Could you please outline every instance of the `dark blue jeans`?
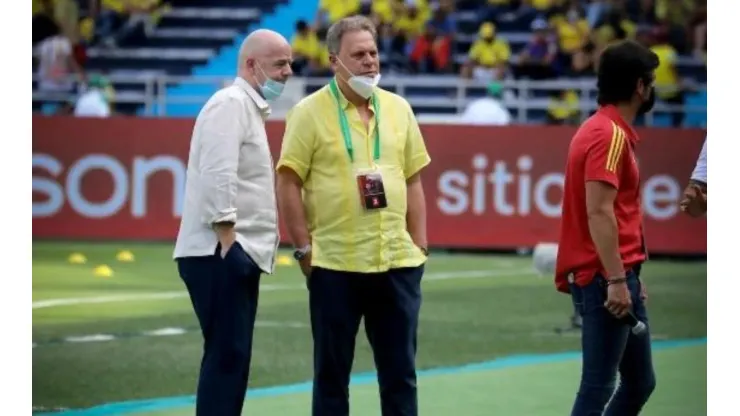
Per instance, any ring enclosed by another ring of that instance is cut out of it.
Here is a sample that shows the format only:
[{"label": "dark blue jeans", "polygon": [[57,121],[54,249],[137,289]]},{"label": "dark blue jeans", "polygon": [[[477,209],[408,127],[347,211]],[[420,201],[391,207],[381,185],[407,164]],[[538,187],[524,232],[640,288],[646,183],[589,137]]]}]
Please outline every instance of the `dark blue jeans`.
[{"label": "dark blue jeans", "polygon": [[381,416],[418,416],[415,358],[416,354],[418,321],[421,303],[421,283],[424,266],[420,267],[393,269],[385,273],[354,273],[314,268],[308,282],[312,332],[314,343],[314,372],[312,416],[349,416],[349,384],[355,349],[355,341],[363,316],[368,340],[372,348],[380,388]]},{"label": "dark blue jeans", "polygon": [[204,348],[197,391],[196,416],[236,416],[241,415],[247,387],[250,367],[253,333],[257,309],[261,271],[238,243],[234,243],[225,257],[221,258],[219,245],[214,255],[202,257],[189,257],[177,259],[178,271],[186,286],[204,338]]},{"label": "dark blue jeans", "polygon": [[[652,360],[649,330],[639,336],[632,333],[629,326],[614,318],[604,306],[607,296],[606,282],[603,276],[597,275],[590,284],[581,287],[571,284],[572,298],[576,309],[583,319],[582,328],[582,345],[583,357],[580,387],[570,416],[626,416],[637,415],[648,400],[655,387],[656,383]],[[634,315],[649,327],[646,307],[640,297],[641,283],[639,278],[640,265],[627,272],[627,283],[631,294]],[[619,386],[614,390],[618,373],[620,377]]]}]

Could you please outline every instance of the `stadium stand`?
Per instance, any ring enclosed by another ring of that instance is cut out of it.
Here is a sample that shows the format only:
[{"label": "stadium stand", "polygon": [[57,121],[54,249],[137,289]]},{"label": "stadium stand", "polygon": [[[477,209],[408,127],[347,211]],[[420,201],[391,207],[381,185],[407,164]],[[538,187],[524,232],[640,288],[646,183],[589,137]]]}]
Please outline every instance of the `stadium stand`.
[{"label": "stadium stand", "polygon": [[[248,32],[259,26],[279,31],[294,42],[294,49],[304,57],[305,67],[296,68],[301,76],[292,83],[293,95],[303,96],[325,84],[329,58],[322,41],[327,25],[346,14],[364,13],[377,20],[383,68],[382,87],[405,95],[419,116],[440,120],[461,114],[470,103],[487,95],[490,82],[500,82],[505,90],[499,99],[511,112],[515,123],[552,123],[575,122],[596,107],[593,65],[602,46],[618,38],[632,38],[652,45],[665,63],[658,80],[661,96],[655,112],[644,122],[655,125],[706,126],[706,35],[706,6],[692,0],[683,8],[666,8],[666,1],[604,0],[577,1],[555,0],[372,0],[313,0],[136,0],[131,3],[147,5],[150,23],[114,41],[98,36],[106,7],[121,7],[127,0],[82,0],[77,3],[80,36],[65,33],[73,45],[74,55],[85,73],[103,74],[111,81],[116,113],[128,114],[193,117],[208,96],[232,77],[238,45]],[[59,112],[75,98],[78,91],[51,91],[41,88],[38,59],[34,59],[33,105],[35,111]],[[34,33],[45,2],[52,3],[57,21],[64,4],[68,9],[74,0],[34,0]],[[545,64],[525,65],[521,53],[537,54],[545,50]],[[41,42],[34,35],[34,57],[41,57]],[[302,35],[295,32],[299,21],[304,22]],[[484,39],[493,36],[492,44]]]}]

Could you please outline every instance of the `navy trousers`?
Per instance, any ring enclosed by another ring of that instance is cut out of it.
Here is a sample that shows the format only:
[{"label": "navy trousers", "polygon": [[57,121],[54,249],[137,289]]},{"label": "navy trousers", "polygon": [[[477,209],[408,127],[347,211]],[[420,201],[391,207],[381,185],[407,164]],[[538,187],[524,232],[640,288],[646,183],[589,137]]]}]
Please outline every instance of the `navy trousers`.
[{"label": "navy trousers", "polygon": [[[649,330],[641,335],[631,334],[630,327],[613,317],[604,306],[607,296],[606,282],[603,276],[597,275],[589,285],[582,287],[571,284],[572,299],[577,310],[582,317],[582,345],[583,355],[581,383],[572,411],[571,416],[637,416],[655,388],[656,382],[653,366]],[[649,327],[646,307],[640,297],[641,283],[639,279],[641,266],[637,266],[627,273],[627,282],[631,295],[634,315]],[[615,388],[618,373],[620,377],[619,386]]]},{"label": "navy trousers", "polygon": [[241,414],[247,388],[250,365],[254,325],[256,317],[261,270],[236,242],[222,259],[219,246],[214,255],[203,257],[189,257],[177,259],[178,271],[186,286],[204,338],[204,347],[197,390],[196,416],[237,416]]},{"label": "navy trousers", "polygon": [[349,416],[349,383],[355,348],[355,342],[361,320],[364,316],[366,334],[373,351],[380,389],[381,411],[382,416],[418,416],[415,357],[417,348],[417,333],[419,313],[421,304],[421,282],[424,265],[413,268],[393,269],[385,273],[362,274],[314,268],[308,282],[312,332],[314,343],[314,372],[312,416]]}]

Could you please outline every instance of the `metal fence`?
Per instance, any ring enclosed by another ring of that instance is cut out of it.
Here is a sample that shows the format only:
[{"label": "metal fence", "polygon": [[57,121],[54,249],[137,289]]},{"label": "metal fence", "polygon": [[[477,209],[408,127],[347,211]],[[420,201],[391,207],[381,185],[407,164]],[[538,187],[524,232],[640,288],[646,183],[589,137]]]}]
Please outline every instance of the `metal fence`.
[{"label": "metal fence", "polygon": [[[107,76],[117,89],[114,102],[141,106],[140,115],[164,117],[170,115],[167,110],[170,105],[188,104],[199,106],[205,103],[212,93],[231,82],[234,78],[222,76],[187,76],[183,77],[149,73],[126,74],[120,73]],[[379,86],[389,89],[406,98],[418,113],[428,114],[437,109],[446,109],[445,113],[461,113],[469,103],[485,94],[486,83],[449,76],[414,76],[389,74],[383,76]],[[552,103],[545,93],[566,90],[578,91],[580,97],[578,105],[581,115],[585,117],[597,108],[595,78],[580,79],[563,79],[539,81],[525,80],[506,80],[502,82],[505,93],[502,100],[504,105],[515,113],[514,120],[520,123],[527,123],[529,110],[547,110]],[[326,84],[329,78],[308,78],[294,77],[288,82],[284,94],[275,106],[280,107],[290,107],[308,93]],[[654,112],[646,115],[646,125],[653,125],[653,113],[665,113],[706,114],[706,105],[671,105],[658,101]],[[33,100],[47,102],[69,102],[77,97],[77,93],[51,93],[33,89]],[[685,86],[689,91],[706,92],[706,84],[690,84]]]}]

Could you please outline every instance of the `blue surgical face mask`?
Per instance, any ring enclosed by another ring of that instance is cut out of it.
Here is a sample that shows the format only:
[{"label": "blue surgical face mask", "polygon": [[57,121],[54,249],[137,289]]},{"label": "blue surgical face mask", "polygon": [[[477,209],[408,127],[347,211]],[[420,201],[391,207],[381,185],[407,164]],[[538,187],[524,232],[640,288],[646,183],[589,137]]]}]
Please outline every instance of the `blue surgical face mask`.
[{"label": "blue surgical face mask", "polygon": [[284,89],[285,84],[274,80],[268,77],[262,67],[258,65],[259,68],[265,78],[265,82],[259,85],[261,93],[266,100],[270,101],[275,100],[280,97]]}]

